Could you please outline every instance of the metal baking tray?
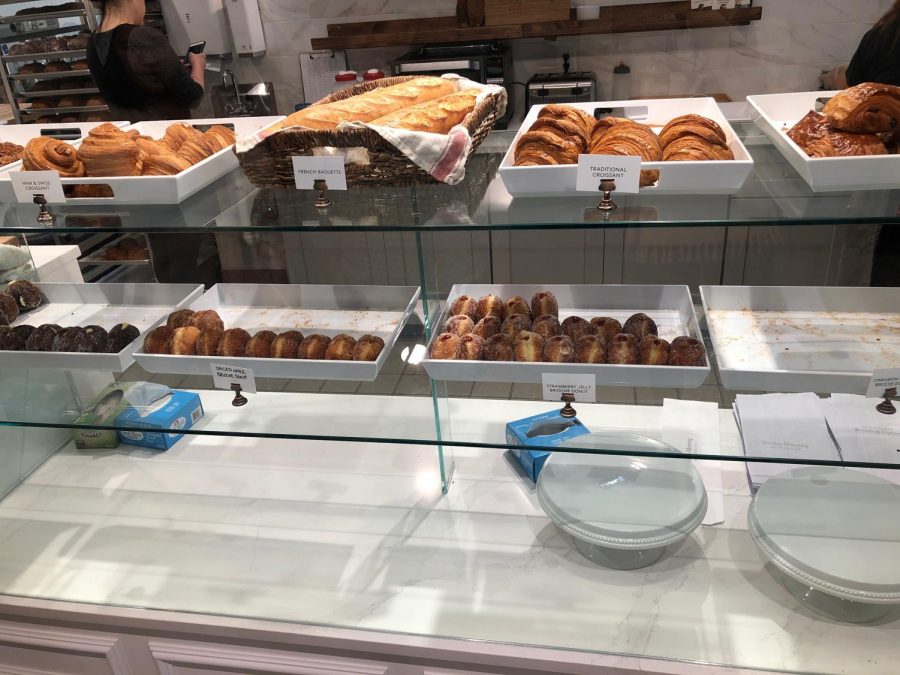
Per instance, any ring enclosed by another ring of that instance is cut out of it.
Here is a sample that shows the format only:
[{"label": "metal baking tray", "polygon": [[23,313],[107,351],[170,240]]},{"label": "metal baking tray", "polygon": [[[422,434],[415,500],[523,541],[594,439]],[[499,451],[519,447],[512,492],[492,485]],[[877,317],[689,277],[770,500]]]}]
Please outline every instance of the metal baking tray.
[{"label": "metal baking tray", "polygon": [[529,301],[534,294],[542,290],[552,292],[558,300],[560,321],[574,314],[588,319],[599,316],[610,316],[622,322],[636,312],[645,312],[657,323],[660,337],[669,340],[681,335],[702,339],[688,286],[664,285],[454,285],[437,323],[422,364],[429,376],[436,380],[525,383],[541,383],[543,373],[594,374],[598,386],[635,386],[693,388],[701,386],[710,372],[709,360],[704,367],[507,362],[438,360],[430,358],[431,346],[448,318],[451,301],[464,294],[477,298],[492,293],[504,299],[518,295]]},{"label": "metal baking tray", "polygon": [[723,385],[731,390],[865,394],[873,369],[900,367],[900,293],[890,288],[782,287],[700,286],[705,314]]},{"label": "metal baking tray", "polygon": [[71,114],[97,112],[104,112],[108,110],[107,105],[100,105],[96,106],[82,106],[68,107],[46,108],[21,108],[19,112],[27,115],[42,116],[54,114]]},{"label": "metal baking tray", "polygon": [[86,57],[86,49],[81,50],[66,50],[55,52],[48,52],[28,54],[11,55],[7,54],[2,56],[2,60],[6,62],[19,62],[24,61],[28,62],[40,60],[53,60],[69,58]]},{"label": "metal baking tray", "polygon": [[18,73],[7,76],[11,80],[26,80],[30,79],[39,80],[47,80],[68,78],[77,77],[91,77],[90,71],[85,69],[53,72],[32,73],[20,74]]},{"label": "metal baking tray", "polygon": [[[11,15],[0,17],[0,23],[5,24],[14,24],[34,21],[58,19],[63,18],[84,17],[86,14],[84,8],[76,9],[19,15]],[[29,33],[22,33],[22,37],[27,37]]]},{"label": "metal baking tray", "polygon": [[99,89],[95,87],[87,87],[89,88],[66,89],[39,91],[21,91],[15,93],[16,97],[30,100],[34,99],[54,97],[59,97],[63,95],[69,96],[99,94]]},{"label": "metal baking tray", "polygon": [[291,379],[318,379],[364,381],[374,381],[387,360],[403,328],[414,311],[419,297],[419,287],[383,286],[350,286],[271,284],[217,284],[189,306],[195,310],[214,309],[220,314],[226,328],[244,328],[252,335],[264,329],[280,332],[297,329],[305,335],[317,333],[329,336],[345,333],[357,338],[365,334],[378,335],[386,345],[375,362],[227,357],[160,355],[144,353],[142,346],[133,356],[146,371],[153,373],[211,375],[211,364],[222,364],[251,369],[256,377]]},{"label": "metal baking tray", "polygon": [[55,368],[67,370],[91,370],[113,372],[125,371],[133,362],[132,354],[142,343],[144,333],[175,309],[185,307],[200,297],[203,291],[202,285],[186,284],[93,283],[77,284],[66,282],[37,283],[45,297],[45,304],[34,310],[20,315],[12,325],[28,325],[57,324],[63,327],[99,325],[108,330],[118,323],[126,322],[137,327],[143,335],[117,354],[8,351],[0,351],[0,368]]}]

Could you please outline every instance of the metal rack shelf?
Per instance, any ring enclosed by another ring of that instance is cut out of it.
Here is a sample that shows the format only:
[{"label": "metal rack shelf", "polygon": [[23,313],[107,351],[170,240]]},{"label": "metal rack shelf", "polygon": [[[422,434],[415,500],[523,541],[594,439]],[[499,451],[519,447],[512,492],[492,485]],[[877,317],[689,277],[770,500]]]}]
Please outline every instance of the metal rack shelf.
[{"label": "metal rack shelf", "polygon": [[22,22],[48,20],[77,17],[83,17],[87,14],[83,8],[78,10],[70,10],[55,12],[49,12],[37,14],[4,16],[0,17],[0,24],[13,24]]},{"label": "metal rack shelf", "polygon": [[15,74],[7,75],[8,79],[13,81],[18,80],[44,80],[61,79],[77,77],[92,77],[89,70],[84,69],[82,70],[75,70],[44,73],[39,73]]},{"label": "metal rack shelf", "polygon": [[86,87],[88,88],[65,89],[59,89],[53,90],[32,92],[28,91],[21,91],[14,94],[19,98],[27,100],[44,98],[65,96],[84,95],[99,94],[99,89],[95,87]]},{"label": "metal rack shelf", "polygon": [[97,112],[104,112],[108,109],[106,105],[100,105],[98,106],[83,106],[59,108],[35,108],[37,109],[28,108],[20,109],[20,113],[28,115],[35,115],[39,116],[59,114],[73,114]]},{"label": "metal rack shelf", "polygon": [[69,58],[85,58],[87,53],[84,48],[79,50],[69,50],[18,55],[3,55],[0,59],[4,62],[10,63],[21,62],[31,62],[45,60],[59,60]]}]

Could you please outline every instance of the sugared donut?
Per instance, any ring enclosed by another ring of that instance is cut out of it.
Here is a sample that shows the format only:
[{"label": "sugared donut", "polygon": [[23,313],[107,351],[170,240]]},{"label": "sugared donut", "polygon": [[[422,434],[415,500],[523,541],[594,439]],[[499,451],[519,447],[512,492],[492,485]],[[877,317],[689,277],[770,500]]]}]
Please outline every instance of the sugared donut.
[{"label": "sugared donut", "polygon": [[451,304],[450,314],[453,316],[460,315],[468,315],[473,321],[477,320],[477,301],[469,295],[461,295]]},{"label": "sugared donut", "polygon": [[639,362],[644,365],[667,365],[669,358],[669,343],[665,340],[660,338],[655,335],[648,335],[641,340],[639,346]]},{"label": "sugared donut", "polygon": [[18,318],[19,312],[18,304],[15,298],[8,292],[0,292],[0,322],[5,318],[6,325],[10,324]]},{"label": "sugared donut", "polygon": [[95,353],[100,353],[105,352],[108,339],[108,333],[105,329],[98,325],[90,325],[85,327],[85,331],[86,337],[90,345],[90,352]]},{"label": "sugared donut", "polygon": [[571,338],[574,342],[586,335],[594,334],[595,330],[591,323],[579,316],[572,316],[567,318],[562,322],[561,327],[562,333]]},{"label": "sugared donut", "polygon": [[297,357],[301,359],[321,360],[325,358],[326,351],[331,341],[330,337],[318,334],[313,334],[304,338],[298,348]]},{"label": "sugared donut", "polygon": [[304,337],[301,332],[295,330],[291,330],[279,334],[272,343],[271,348],[271,358],[292,359],[298,358],[298,349]]},{"label": "sugared donut", "polygon": [[126,323],[120,323],[113,327],[109,332],[106,349],[107,353],[118,353],[140,337],[140,332],[136,326]]},{"label": "sugared donut", "polygon": [[545,344],[545,339],[536,333],[528,331],[523,331],[519,333],[515,342],[514,351],[515,360],[523,362],[538,362],[542,360],[543,351]]},{"label": "sugared donut", "polygon": [[545,314],[549,314],[558,317],[559,313],[559,309],[557,300],[553,294],[548,291],[542,290],[535,294],[531,300],[531,310],[533,316],[540,316]]},{"label": "sugared donut", "polygon": [[385,346],[384,340],[377,336],[368,334],[361,337],[356,343],[352,355],[354,361],[376,361],[383,350]]},{"label": "sugared donut", "polygon": [[492,294],[487,294],[478,300],[477,307],[477,318],[479,321],[484,318],[490,316],[494,316],[502,321],[506,315],[506,306],[501,298]]},{"label": "sugared donut", "polygon": [[502,333],[514,339],[518,337],[519,333],[523,331],[531,331],[532,326],[532,322],[529,316],[522,314],[511,314],[503,323],[501,329]]},{"label": "sugared donut", "polygon": [[167,326],[160,326],[154,329],[147,334],[144,340],[144,352],[148,354],[168,354],[170,347],[170,340],[175,330]]},{"label": "sugared donut", "polygon": [[34,284],[26,280],[18,280],[13,282],[7,287],[6,291],[13,297],[17,304],[20,312],[33,310],[40,306],[43,301],[43,296],[39,288]]},{"label": "sugared donut", "polygon": [[195,311],[188,309],[180,309],[169,314],[166,325],[173,330],[187,326],[191,326],[195,315]]},{"label": "sugared donut", "polygon": [[44,324],[39,326],[31,333],[26,342],[26,350],[33,351],[47,352],[52,351],[52,347],[53,341],[58,333],[62,331],[61,326],[54,324]]},{"label": "sugared donut", "polygon": [[540,316],[535,319],[531,330],[536,333],[547,339],[561,334],[561,327],[557,317],[548,314]]},{"label": "sugared donut", "polygon": [[456,359],[461,360],[481,360],[483,356],[484,340],[480,337],[474,334],[470,334],[461,337],[458,343]]},{"label": "sugared donut", "polygon": [[246,347],[251,338],[250,334],[245,330],[241,328],[234,328],[225,330],[219,343],[217,356],[232,357],[242,357],[245,355]]},{"label": "sugared donut", "polygon": [[451,360],[456,359],[460,338],[458,335],[450,333],[442,333],[436,339],[432,347],[431,353],[432,359],[443,360]]},{"label": "sugared donut", "polygon": [[21,325],[9,328],[8,332],[5,332],[2,344],[0,349],[12,351],[25,351],[28,339],[35,329],[32,325]]},{"label": "sugared donut", "polygon": [[513,296],[506,300],[506,317],[517,314],[523,314],[530,318],[538,315],[533,315],[531,308],[527,301],[522,296]]},{"label": "sugared donut", "polygon": [[325,360],[352,360],[353,356],[353,351],[356,345],[356,340],[348,334],[340,334],[334,337],[326,350],[325,355]]},{"label": "sugared donut", "polygon": [[611,317],[596,317],[591,319],[590,323],[595,328],[595,334],[599,336],[607,346],[615,336],[623,332],[621,323],[617,320]]},{"label": "sugared donut", "polygon": [[451,333],[462,336],[472,332],[475,327],[475,323],[469,315],[463,314],[459,314],[450,317],[446,323],[442,332],[447,333]]},{"label": "sugared donut", "polygon": [[196,343],[196,354],[202,356],[216,356],[218,353],[218,348],[224,334],[223,330],[210,329],[212,330],[201,330]]},{"label": "sugared donut", "polygon": [[557,335],[546,340],[542,355],[542,360],[546,362],[567,363],[571,363],[575,361],[575,349],[574,344],[571,338],[565,335]]},{"label": "sugared donut", "polygon": [[669,365],[678,366],[706,366],[705,351],[703,344],[697,339],[685,336],[679,336],[672,341],[669,351]]},{"label": "sugared donut", "polygon": [[636,313],[627,320],[623,328],[623,332],[629,334],[634,335],[639,341],[648,335],[658,335],[657,325],[650,317],[643,313]]},{"label": "sugared donut", "polygon": [[613,364],[638,364],[637,338],[633,335],[625,333],[620,333],[613,338],[611,342],[607,345],[607,355],[608,363]]},{"label": "sugared donut", "polygon": [[476,335],[486,340],[492,336],[500,333],[502,325],[501,319],[496,316],[492,315],[483,318],[476,324],[472,332],[472,334]]},{"label": "sugared donut", "polygon": [[255,358],[271,358],[272,345],[278,335],[270,330],[261,330],[256,333],[247,344],[245,351],[245,356]]},{"label": "sugared donut", "polygon": [[578,340],[575,344],[575,360],[580,363],[599,364],[607,363],[607,353],[606,344],[600,336],[596,335],[585,335]]},{"label": "sugared donut", "polygon": [[203,310],[195,312],[190,325],[194,326],[202,331],[211,330],[211,329],[224,332],[224,323],[217,312],[213,310]]},{"label": "sugared donut", "polygon": [[514,361],[514,340],[510,337],[502,333],[497,333],[486,340],[483,349],[483,359],[490,361]]},{"label": "sugared donut", "polygon": [[174,355],[196,355],[196,344],[201,332],[198,328],[189,325],[175,329],[170,337],[169,352]]}]

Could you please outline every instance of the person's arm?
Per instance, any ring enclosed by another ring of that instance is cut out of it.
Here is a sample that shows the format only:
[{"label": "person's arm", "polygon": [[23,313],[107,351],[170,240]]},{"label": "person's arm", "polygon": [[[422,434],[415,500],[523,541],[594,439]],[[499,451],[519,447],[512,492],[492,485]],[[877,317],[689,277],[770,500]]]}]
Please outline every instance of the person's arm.
[{"label": "person's arm", "polygon": [[188,58],[191,70],[191,79],[202,87],[204,87],[205,81],[205,75],[206,55],[203,53],[199,54],[189,53]]},{"label": "person's arm", "polygon": [[129,63],[135,77],[154,80],[178,103],[193,108],[202,101],[204,93],[203,81],[205,64],[205,55],[192,55],[191,62],[191,70],[190,74],[169,44],[164,35],[153,29],[142,27],[137,27],[131,31],[128,43]]}]

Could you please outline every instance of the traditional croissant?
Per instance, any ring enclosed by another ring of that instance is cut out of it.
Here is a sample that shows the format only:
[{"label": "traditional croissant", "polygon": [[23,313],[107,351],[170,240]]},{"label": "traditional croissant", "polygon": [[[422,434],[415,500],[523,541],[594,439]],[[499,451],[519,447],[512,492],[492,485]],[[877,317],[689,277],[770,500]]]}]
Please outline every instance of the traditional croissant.
[{"label": "traditional croissant", "polygon": [[[592,135],[590,154],[630,156],[640,156],[643,161],[655,162],[662,160],[662,151],[656,136],[650,127],[633,121],[614,118],[605,118],[597,122],[600,128],[599,132],[595,131]],[[654,184],[659,178],[659,170],[642,170],[640,176],[640,186],[645,187]]]},{"label": "traditional croissant", "polygon": [[474,109],[478,92],[471,89],[450,94],[437,99],[414,105],[375,119],[370,124],[405,129],[416,131],[446,134],[455,126],[461,123]]},{"label": "traditional croissant", "polygon": [[889,154],[885,145],[879,137],[873,134],[852,133],[837,131],[832,131],[819,138],[811,139],[807,144],[805,150],[810,157],[829,157],[875,155]]},{"label": "traditional croissant", "polygon": [[726,135],[722,129],[715,121],[696,114],[687,114],[673,119],[665,126],[659,134],[659,142],[664,151],[668,144],[677,139],[689,135],[697,136],[710,143],[723,146],[727,145]]},{"label": "traditional croissant", "polygon": [[571,139],[550,130],[529,131],[522,135],[517,143],[515,150],[515,166],[541,165],[570,164],[577,163],[580,150],[578,144]]},{"label": "traditional croissant", "polygon": [[123,131],[108,122],[91,130],[78,149],[78,156],[84,164],[86,175],[99,177],[120,176],[141,176],[144,155],[137,143],[134,136]]},{"label": "traditional croissant", "polygon": [[175,175],[191,167],[191,163],[175,154],[161,154],[147,157],[143,162],[142,175],[147,176],[158,176]]},{"label": "traditional croissant", "polygon": [[576,143],[579,147],[581,152],[586,152],[589,146],[591,133],[595,120],[589,115],[576,108],[564,105],[550,104],[542,108],[536,121],[529,130],[539,130],[544,129],[554,131],[554,133],[561,134]]},{"label": "traditional croissant", "polygon": [[861,133],[890,133],[900,129],[900,87],[884,84],[864,83],[839,92],[826,104],[823,111],[831,126],[839,130]]},{"label": "traditional croissant", "polygon": [[710,160],[717,161],[734,160],[734,155],[730,148],[723,145],[708,142],[703,138],[689,134],[680,138],[670,141],[663,151],[662,161],[705,161]]},{"label": "traditional croissant", "polygon": [[85,177],[85,168],[74,147],[68,143],[49,137],[39,137],[27,142],[23,156],[23,168],[27,171],[54,170],[58,172],[61,177]]}]

